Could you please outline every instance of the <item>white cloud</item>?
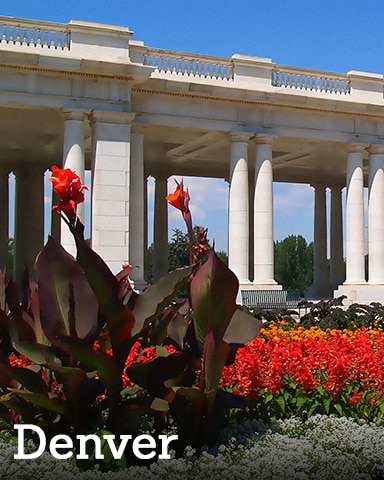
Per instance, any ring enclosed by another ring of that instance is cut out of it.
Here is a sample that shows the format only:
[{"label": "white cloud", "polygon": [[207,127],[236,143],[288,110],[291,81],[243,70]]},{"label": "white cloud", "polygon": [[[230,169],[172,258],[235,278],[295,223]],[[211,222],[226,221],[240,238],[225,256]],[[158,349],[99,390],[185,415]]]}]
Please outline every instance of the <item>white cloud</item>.
[{"label": "white cloud", "polygon": [[274,189],[274,205],[275,213],[281,212],[286,215],[291,216],[304,215],[309,216],[313,214],[314,196],[313,188],[308,185],[290,184],[275,184]]}]

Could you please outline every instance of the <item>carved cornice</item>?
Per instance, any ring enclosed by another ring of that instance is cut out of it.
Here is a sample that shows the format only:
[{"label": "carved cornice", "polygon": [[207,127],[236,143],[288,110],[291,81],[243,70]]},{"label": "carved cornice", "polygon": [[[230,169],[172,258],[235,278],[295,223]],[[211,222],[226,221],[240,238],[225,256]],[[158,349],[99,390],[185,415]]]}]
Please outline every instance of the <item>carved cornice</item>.
[{"label": "carved cornice", "polygon": [[[358,112],[344,109],[336,110],[333,108],[328,108],[316,106],[302,105],[287,103],[276,102],[275,100],[268,101],[249,98],[250,99],[240,98],[232,98],[221,96],[208,95],[197,92],[187,92],[161,91],[152,89],[136,88],[132,88],[132,95],[137,94],[166,96],[183,98],[196,98],[218,102],[251,105],[256,105],[261,107],[265,107],[276,110],[281,109],[285,109],[303,111],[322,113],[336,115],[376,118],[384,119],[384,109],[382,114],[375,112]],[[379,104],[377,108],[383,108]],[[271,96],[270,92],[267,93]],[[335,99],[332,99],[333,103]]]},{"label": "carved cornice", "polygon": [[131,82],[134,81],[134,76],[126,74],[105,73],[107,72],[99,73],[89,72],[77,70],[71,70],[49,67],[40,66],[20,65],[12,65],[0,63],[0,69],[6,70],[15,71],[13,70],[30,72],[64,76],[69,77],[79,77],[93,79],[110,79],[122,81],[127,81]]}]

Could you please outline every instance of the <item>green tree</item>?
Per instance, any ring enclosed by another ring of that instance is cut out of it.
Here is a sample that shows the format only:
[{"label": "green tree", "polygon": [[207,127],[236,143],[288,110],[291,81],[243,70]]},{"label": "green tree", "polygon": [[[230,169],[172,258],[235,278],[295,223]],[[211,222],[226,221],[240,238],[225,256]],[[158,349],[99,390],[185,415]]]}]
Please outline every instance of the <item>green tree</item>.
[{"label": "green tree", "polygon": [[311,285],[313,281],[313,242],[308,244],[303,236],[299,235],[291,235],[280,241],[276,241],[274,245],[275,265],[275,278],[278,283],[282,285],[285,290],[298,290],[303,294]]},{"label": "green tree", "polygon": [[168,257],[169,271],[173,271],[174,269],[189,265],[189,247],[188,234],[177,228],[173,230],[173,234],[168,244]]},{"label": "green tree", "polygon": [[[173,229],[173,234],[168,244],[168,257],[169,271],[189,265],[189,246],[188,233],[184,232],[180,229]],[[152,280],[152,270],[153,248],[153,244],[147,248],[146,263],[146,280],[151,283]],[[225,251],[216,252],[219,257],[224,263],[228,264],[228,257]],[[195,235],[198,227],[195,225],[194,229]]]}]

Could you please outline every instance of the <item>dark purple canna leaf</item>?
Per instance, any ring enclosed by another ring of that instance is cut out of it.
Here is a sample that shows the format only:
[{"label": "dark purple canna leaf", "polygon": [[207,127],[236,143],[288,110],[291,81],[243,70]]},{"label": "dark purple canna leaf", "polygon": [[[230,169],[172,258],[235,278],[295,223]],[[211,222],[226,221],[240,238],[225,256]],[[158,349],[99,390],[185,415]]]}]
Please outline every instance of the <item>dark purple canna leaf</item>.
[{"label": "dark purple canna leaf", "polygon": [[222,371],[230,350],[229,344],[222,339],[234,314],[237,309],[236,300],[239,284],[236,276],[219,258],[212,248],[209,254],[207,262],[199,269],[191,281],[190,292],[196,336],[200,346],[203,350],[203,375],[200,382],[200,386],[207,395],[207,414],[210,418]]},{"label": "dark purple canna leaf", "polygon": [[206,337],[205,345],[204,348],[203,363],[204,376],[205,380],[204,388],[208,398],[208,411],[211,411],[215,400],[216,393],[220,380],[223,368],[224,368],[227,358],[230,352],[230,347],[228,343],[221,339],[215,339],[212,329]]},{"label": "dark purple canna leaf", "polygon": [[229,343],[244,344],[244,345],[254,339],[258,334],[263,324],[261,320],[257,319],[251,315],[238,309],[237,309],[234,314],[224,335],[224,340]]},{"label": "dark purple canna leaf", "polygon": [[135,318],[131,311],[122,303],[120,296],[120,286],[119,282],[106,264],[97,253],[93,251],[81,237],[75,234],[75,238],[77,249],[77,260],[84,272],[89,283],[99,302],[104,317],[107,323],[113,351],[113,354],[117,359],[122,370],[131,344],[132,329],[135,324]]},{"label": "dark purple canna leaf", "polygon": [[63,335],[68,335],[71,331],[70,321],[71,317],[71,288],[73,288],[73,297],[76,335],[80,338],[88,340],[91,345],[99,333],[98,316],[99,305],[83,271],[73,257],[66,252],[54,238],[50,237],[36,259],[35,267],[38,277],[38,284],[40,315],[40,322],[47,337],[52,343],[56,343],[56,337]]},{"label": "dark purple canna leaf", "polygon": [[196,335],[201,347],[204,345],[205,339],[208,332],[212,331],[215,339],[219,340],[222,339],[229,324],[237,308],[236,301],[236,297],[239,285],[237,277],[220,259],[212,249],[209,254],[207,262],[199,269],[191,281],[190,290],[191,301],[194,314],[194,319]]},{"label": "dark purple canna leaf", "polygon": [[156,318],[161,314],[188,279],[192,271],[192,267],[188,267],[178,268],[162,277],[157,282],[142,293],[136,300],[133,312],[137,322],[134,329],[134,333],[138,333],[142,328],[147,326]]}]

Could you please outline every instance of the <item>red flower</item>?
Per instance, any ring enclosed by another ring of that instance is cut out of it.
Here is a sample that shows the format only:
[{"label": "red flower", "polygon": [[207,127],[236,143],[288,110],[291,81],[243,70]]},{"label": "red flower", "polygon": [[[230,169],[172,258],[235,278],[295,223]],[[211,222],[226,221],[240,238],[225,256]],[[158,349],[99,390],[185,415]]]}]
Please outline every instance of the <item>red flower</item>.
[{"label": "red flower", "polygon": [[188,190],[184,190],[183,181],[182,179],[180,183],[176,182],[177,186],[174,192],[166,196],[166,200],[173,206],[181,211],[182,215],[187,227],[189,240],[189,257],[191,266],[193,262],[193,237],[192,218],[191,213],[189,208],[189,204],[190,198]]},{"label": "red flower", "polygon": [[190,198],[188,190],[184,190],[183,182],[182,180],[179,184],[176,180],[177,185],[174,192],[166,196],[166,200],[173,206],[178,209],[182,212],[186,212],[189,208],[189,204]]},{"label": "red flower", "polygon": [[52,166],[52,176],[48,179],[52,182],[54,191],[60,196],[60,203],[54,206],[53,210],[59,212],[57,213],[64,212],[71,220],[75,217],[78,204],[84,202],[84,195],[83,191],[87,189],[86,185],[82,185],[80,177],[70,169],[61,169],[56,166]]}]

